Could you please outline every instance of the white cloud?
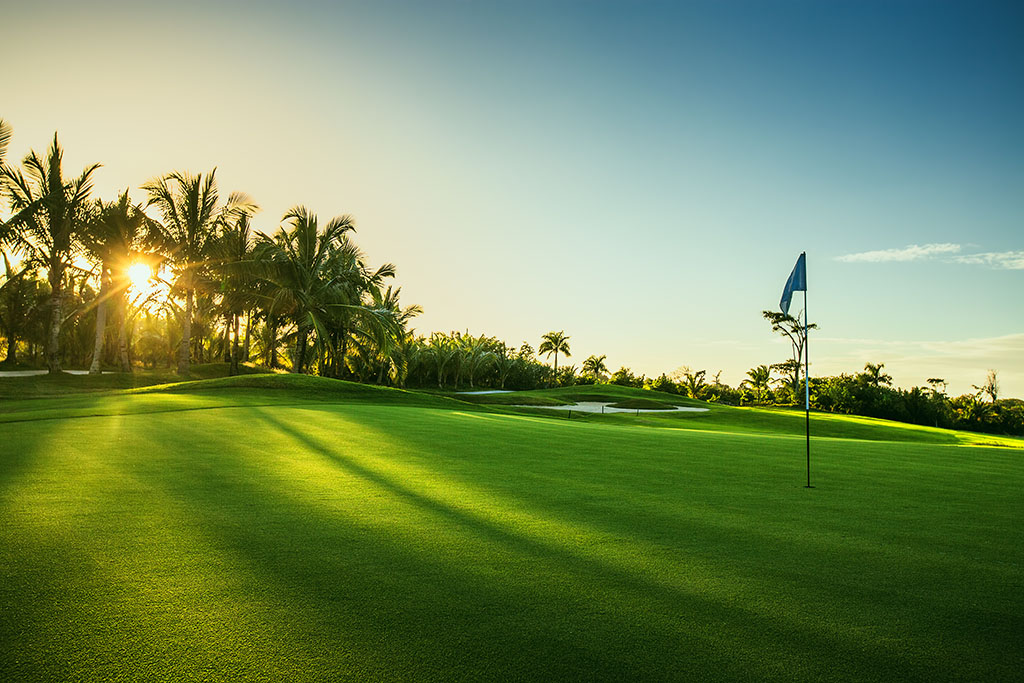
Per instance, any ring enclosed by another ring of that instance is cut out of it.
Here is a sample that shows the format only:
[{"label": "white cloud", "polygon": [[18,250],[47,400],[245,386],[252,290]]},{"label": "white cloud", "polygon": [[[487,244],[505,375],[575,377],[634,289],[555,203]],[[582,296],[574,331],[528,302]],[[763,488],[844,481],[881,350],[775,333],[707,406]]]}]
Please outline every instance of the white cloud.
[{"label": "white cloud", "polygon": [[906,247],[855,253],[835,257],[835,260],[850,263],[875,263],[920,261],[940,257],[949,257],[945,262],[972,265],[980,265],[998,269],[1024,270],[1024,251],[989,252],[970,254],[960,254],[961,245],[953,243],[935,243],[922,245],[910,245]]},{"label": "white cloud", "polygon": [[953,260],[958,263],[977,265],[986,265],[994,268],[1003,269],[1007,269],[1024,270],[1024,251],[1009,251],[1005,252],[994,252],[974,254],[967,254],[958,256]]},{"label": "white cloud", "polygon": [[962,245],[950,243],[934,243],[923,245],[910,245],[906,247],[872,251],[843,255],[835,259],[844,262],[870,262],[874,263],[887,262],[905,262],[923,260],[938,255],[945,255],[958,253]]}]

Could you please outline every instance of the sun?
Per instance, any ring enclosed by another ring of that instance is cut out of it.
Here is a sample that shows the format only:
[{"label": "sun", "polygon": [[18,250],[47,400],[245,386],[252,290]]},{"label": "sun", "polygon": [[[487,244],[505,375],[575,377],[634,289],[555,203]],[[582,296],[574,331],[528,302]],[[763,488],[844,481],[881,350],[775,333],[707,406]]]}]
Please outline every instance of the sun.
[{"label": "sun", "polygon": [[127,274],[131,282],[131,287],[137,291],[141,291],[146,289],[151,285],[150,280],[152,276],[152,272],[149,266],[144,263],[137,262],[131,265],[127,270]]}]

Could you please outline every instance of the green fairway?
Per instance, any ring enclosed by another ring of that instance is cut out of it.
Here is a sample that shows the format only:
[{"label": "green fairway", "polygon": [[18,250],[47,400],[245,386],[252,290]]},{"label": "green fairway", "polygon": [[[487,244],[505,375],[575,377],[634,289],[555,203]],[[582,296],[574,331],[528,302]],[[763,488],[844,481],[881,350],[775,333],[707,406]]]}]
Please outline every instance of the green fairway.
[{"label": "green fairway", "polygon": [[[679,429],[770,435],[805,436],[805,416],[803,410],[776,408],[735,407],[701,401],[676,395],[612,385],[597,385],[491,394],[457,396],[461,400],[491,407],[525,405],[537,407],[517,411],[564,419],[564,415],[543,408],[585,401],[608,402],[614,407],[656,408],[682,406],[706,408],[706,412],[679,412],[647,413],[636,419],[631,415],[616,414],[602,415],[574,414],[574,419],[632,425],[667,427]],[[879,441],[903,441],[971,445],[990,445],[1024,448],[1024,439],[932,428],[864,417],[814,412],[811,419],[813,436]]]},{"label": "green fairway", "polygon": [[[815,415],[814,489],[804,489],[803,414],[710,405],[710,412],[573,416],[458,401],[453,398],[300,377],[253,376],[118,392],[17,400],[0,384],[0,680],[879,680],[1010,680],[1024,668],[1019,639],[1024,630],[1024,449],[964,444],[1019,446],[1020,442],[864,419]],[[645,398],[638,392],[612,390],[615,402]],[[540,402],[559,402],[558,393],[532,392]],[[659,402],[690,405],[689,400],[657,395]]]}]

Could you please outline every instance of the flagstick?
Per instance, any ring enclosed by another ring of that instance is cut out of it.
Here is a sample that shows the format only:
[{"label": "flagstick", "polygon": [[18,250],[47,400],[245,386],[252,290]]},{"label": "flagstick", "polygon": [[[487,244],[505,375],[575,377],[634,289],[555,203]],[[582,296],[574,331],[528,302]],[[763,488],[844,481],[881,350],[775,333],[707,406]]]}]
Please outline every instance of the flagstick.
[{"label": "flagstick", "polygon": [[805,303],[804,301],[805,329],[804,335],[805,367],[805,410],[807,469],[807,484],[804,488],[815,488],[811,485],[810,474],[810,434],[809,411],[809,349],[808,326],[807,299],[807,289],[805,284],[804,295]]}]

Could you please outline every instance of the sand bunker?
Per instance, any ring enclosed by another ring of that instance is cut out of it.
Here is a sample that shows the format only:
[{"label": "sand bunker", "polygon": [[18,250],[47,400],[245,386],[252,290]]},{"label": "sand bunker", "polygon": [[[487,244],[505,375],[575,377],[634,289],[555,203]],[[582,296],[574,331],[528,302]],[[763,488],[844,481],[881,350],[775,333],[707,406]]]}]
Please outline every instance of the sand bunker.
[{"label": "sand bunker", "polygon": [[585,401],[569,405],[549,406],[525,405],[511,405],[506,407],[542,408],[560,410],[570,410],[591,413],[649,413],[690,412],[709,412],[708,408],[676,406],[672,408],[657,409],[616,408],[611,406],[611,402],[597,402]]},{"label": "sand bunker", "polygon": [[[0,377],[16,377],[39,376],[48,374],[48,370],[19,370],[17,371],[0,371]],[[73,375],[87,375],[89,370],[63,370],[62,373]],[[104,371],[103,374],[112,374],[111,371]]]}]

